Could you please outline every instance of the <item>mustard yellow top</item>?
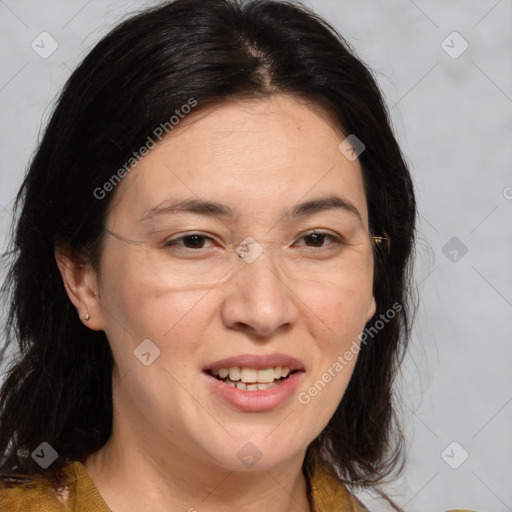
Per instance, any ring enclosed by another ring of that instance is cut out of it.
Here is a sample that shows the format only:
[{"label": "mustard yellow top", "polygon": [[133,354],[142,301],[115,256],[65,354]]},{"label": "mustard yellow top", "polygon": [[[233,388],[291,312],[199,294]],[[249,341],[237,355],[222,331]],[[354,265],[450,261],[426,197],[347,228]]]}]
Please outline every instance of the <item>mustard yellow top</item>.
[{"label": "mustard yellow top", "polygon": [[[66,474],[64,488],[57,493],[46,484],[39,481],[33,477],[23,477],[19,475],[5,476],[0,476],[0,512],[112,512],[106,504],[88,473],[84,465],[79,462],[74,462],[65,468]],[[308,481],[310,488],[309,496],[312,512],[368,512],[367,508],[348,491],[328,468],[319,467]]]}]

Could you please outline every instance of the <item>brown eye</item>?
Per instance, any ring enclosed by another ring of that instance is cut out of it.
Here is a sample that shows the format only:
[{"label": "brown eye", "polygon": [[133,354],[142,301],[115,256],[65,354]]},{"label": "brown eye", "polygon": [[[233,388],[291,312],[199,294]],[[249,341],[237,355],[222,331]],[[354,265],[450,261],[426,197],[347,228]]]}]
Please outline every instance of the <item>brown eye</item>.
[{"label": "brown eye", "polygon": [[176,247],[190,249],[200,249],[204,248],[206,241],[213,240],[209,237],[204,235],[198,234],[193,234],[189,235],[181,236],[171,240],[166,241],[164,245],[166,247]]},{"label": "brown eye", "polygon": [[[310,232],[300,237],[299,240],[301,239],[305,242],[304,246],[315,248],[320,248],[329,246],[337,243],[341,243],[341,239],[335,236],[328,233],[320,232]],[[326,241],[331,243],[324,244]]]},{"label": "brown eye", "polygon": [[309,235],[308,235],[304,238],[306,242],[307,242],[311,243],[309,245],[311,246],[318,247],[322,246],[324,241],[327,236],[328,235],[322,234],[314,233]]}]

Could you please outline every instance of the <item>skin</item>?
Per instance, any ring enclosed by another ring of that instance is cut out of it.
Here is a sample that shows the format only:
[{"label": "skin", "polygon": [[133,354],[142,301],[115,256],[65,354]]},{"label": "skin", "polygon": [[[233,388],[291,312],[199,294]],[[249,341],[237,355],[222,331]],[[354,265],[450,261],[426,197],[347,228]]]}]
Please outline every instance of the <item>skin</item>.
[{"label": "skin", "polygon": [[[108,229],[124,238],[146,242],[142,244],[126,243],[112,236],[105,236],[99,272],[74,262],[61,248],[55,253],[67,291],[81,318],[90,313],[88,328],[105,331],[114,354],[114,432],[105,446],[85,460],[85,467],[113,512],[202,510],[212,512],[227,510],[291,512],[310,510],[301,466],[308,444],[323,430],[342,398],[356,362],[355,356],[307,406],[299,402],[297,394],[310,388],[352,344],[376,310],[372,293],[373,261],[361,167],[358,160],[350,161],[337,148],[344,137],[321,109],[290,96],[276,95],[269,99],[233,101],[190,115],[127,175],[117,189],[106,222]],[[266,354],[281,352],[299,359],[306,369],[293,396],[277,409],[263,412],[243,412],[220,400],[207,385],[202,370],[211,362],[242,353]],[[216,284],[196,282],[195,266],[232,250],[249,235],[259,242],[265,251],[250,265],[235,257],[236,269]],[[197,214],[170,215],[148,224],[137,221],[146,210],[174,197],[208,200],[226,204],[235,211],[234,217],[218,218]],[[216,239],[200,257],[183,261],[180,251],[164,253],[156,246],[176,233],[202,232]],[[361,218],[338,207],[299,218],[287,218],[282,214],[300,202],[326,197],[334,193],[352,202]],[[300,235],[315,228],[345,237],[343,246],[327,239],[311,254]],[[143,339],[150,339],[161,350],[160,357],[146,367],[132,353]],[[255,445],[263,457],[251,469],[243,466],[236,454],[248,441]],[[176,282],[170,278],[176,266],[190,270]],[[154,270],[159,257],[170,263],[163,274]]]}]

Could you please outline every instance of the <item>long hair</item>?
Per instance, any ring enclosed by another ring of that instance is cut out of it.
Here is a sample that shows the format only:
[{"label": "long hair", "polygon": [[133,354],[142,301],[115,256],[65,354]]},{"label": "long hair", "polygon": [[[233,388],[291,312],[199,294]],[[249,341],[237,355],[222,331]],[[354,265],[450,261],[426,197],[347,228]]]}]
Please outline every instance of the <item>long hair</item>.
[{"label": "long hair", "polygon": [[112,427],[112,379],[113,357],[105,333],[90,330],[81,323],[67,295],[55,261],[55,247],[65,243],[77,258],[99,268],[105,218],[114,193],[103,186],[156,131],[193,97],[199,110],[231,99],[268,97],[277,93],[290,94],[322,107],[345,135],[354,134],[367,146],[359,158],[362,167],[371,234],[383,235],[388,239],[374,248],[374,292],[378,310],[368,325],[397,303],[402,307],[368,343],[363,344],[351,379],[342,400],[325,429],[308,447],[303,466],[310,467],[317,460],[329,465],[347,485],[374,488],[395,472],[403,470],[403,437],[397,425],[393,383],[409,338],[414,307],[411,265],[415,233],[416,206],[411,176],[390,126],[389,115],[372,74],[335,29],[304,6],[285,1],[263,0],[174,0],[136,14],[114,28],[90,51],[65,84],[16,199],[12,240],[4,257],[10,261],[2,292],[8,311],[2,357],[5,363],[8,346],[17,348],[0,391],[0,470],[31,474],[41,471],[30,455],[41,442],[48,442],[60,455],[51,468],[56,474],[69,461],[81,461],[107,443]]}]

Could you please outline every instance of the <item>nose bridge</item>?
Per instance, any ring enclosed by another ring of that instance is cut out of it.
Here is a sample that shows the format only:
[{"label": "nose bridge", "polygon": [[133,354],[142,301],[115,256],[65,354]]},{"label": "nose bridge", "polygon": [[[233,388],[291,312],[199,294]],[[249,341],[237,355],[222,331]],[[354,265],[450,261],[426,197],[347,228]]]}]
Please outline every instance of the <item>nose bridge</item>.
[{"label": "nose bridge", "polygon": [[224,319],[229,324],[243,324],[250,327],[262,335],[267,335],[287,324],[292,324],[296,318],[293,294],[288,283],[280,269],[277,261],[279,248],[271,249],[272,244],[260,243],[251,237],[247,237],[237,248],[237,257],[236,268],[231,280],[232,284],[224,306]]},{"label": "nose bridge", "polygon": [[267,290],[270,291],[279,291],[282,287],[287,288],[278,262],[281,256],[281,248],[278,241],[257,239],[249,236],[237,247],[235,252],[238,256],[236,274],[242,278],[253,282],[253,286],[256,284],[268,286],[275,290]]}]

